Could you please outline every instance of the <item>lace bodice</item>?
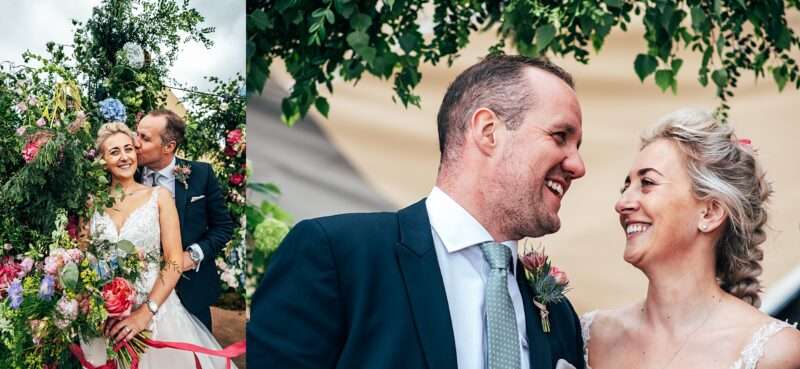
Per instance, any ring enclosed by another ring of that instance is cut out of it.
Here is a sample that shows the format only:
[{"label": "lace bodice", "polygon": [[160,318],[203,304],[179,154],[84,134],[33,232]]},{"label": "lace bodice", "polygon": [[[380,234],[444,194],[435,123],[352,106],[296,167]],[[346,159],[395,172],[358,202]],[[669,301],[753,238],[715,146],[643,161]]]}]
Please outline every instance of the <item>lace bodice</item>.
[{"label": "lace bodice", "polygon": [[[115,242],[126,240],[134,244],[138,252],[148,256],[144,271],[140,274],[140,278],[133,284],[137,294],[135,304],[137,307],[146,300],[160,272],[160,264],[156,261],[161,260],[159,211],[157,202],[158,190],[153,190],[150,199],[132,212],[118,230],[116,224],[107,213],[96,212],[93,216],[90,223],[90,230],[92,235],[100,239]],[[157,257],[148,257],[153,255],[160,255]]]},{"label": "lace bodice", "polygon": [[[741,352],[739,357],[729,369],[755,369],[759,361],[763,356],[766,343],[774,334],[785,328],[796,328],[797,323],[793,324],[777,320],[772,320],[758,329],[754,333],[750,341]],[[582,334],[584,345],[584,356],[586,365],[586,369],[592,369],[589,365],[589,353],[588,349],[590,337],[590,329],[597,313],[597,309],[581,316],[581,322]]]}]

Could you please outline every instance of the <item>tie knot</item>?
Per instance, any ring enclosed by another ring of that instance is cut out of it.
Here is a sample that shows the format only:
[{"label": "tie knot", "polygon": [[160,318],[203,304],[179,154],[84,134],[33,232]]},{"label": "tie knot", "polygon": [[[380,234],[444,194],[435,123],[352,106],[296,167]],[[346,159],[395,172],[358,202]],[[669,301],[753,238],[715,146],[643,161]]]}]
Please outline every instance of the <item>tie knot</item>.
[{"label": "tie knot", "polygon": [[507,269],[511,262],[511,250],[506,246],[502,244],[494,242],[487,242],[480,245],[485,258],[492,269]]}]

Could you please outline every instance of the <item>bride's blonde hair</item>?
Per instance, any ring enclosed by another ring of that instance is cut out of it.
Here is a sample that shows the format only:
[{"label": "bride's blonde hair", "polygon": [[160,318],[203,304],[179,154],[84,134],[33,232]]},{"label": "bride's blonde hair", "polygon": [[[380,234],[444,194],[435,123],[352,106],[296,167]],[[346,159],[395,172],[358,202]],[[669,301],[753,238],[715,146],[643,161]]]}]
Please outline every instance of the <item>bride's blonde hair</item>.
[{"label": "bride's blonde hair", "polygon": [[135,140],[135,135],[131,129],[125,124],[121,122],[110,122],[102,125],[98,130],[96,141],[96,150],[99,155],[102,155],[102,146],[108,138],[112,136],[120,133],[125,134]]},{"label": "bride's blonde hair", "polygon": [[722,289],[756,307],[760,306],[759,294],[762,288],[758,277],[762,274],[761,262],[764,254],[760,246],[766,239],[765,226],[767,219],[766,202],[773,191],[748,141],[739,141],[732,126],[719,122],[711,113],[696,109],[683,109],[663,117],[656,127],[642,136],[641,149],[658,139],[665,139],[677,144],[687,163],[688,173],[691,179],[694,196],[699,200],[714,199],[721,205],[727,216],[723,231],[715,246],[716,262],[716,274]]}]

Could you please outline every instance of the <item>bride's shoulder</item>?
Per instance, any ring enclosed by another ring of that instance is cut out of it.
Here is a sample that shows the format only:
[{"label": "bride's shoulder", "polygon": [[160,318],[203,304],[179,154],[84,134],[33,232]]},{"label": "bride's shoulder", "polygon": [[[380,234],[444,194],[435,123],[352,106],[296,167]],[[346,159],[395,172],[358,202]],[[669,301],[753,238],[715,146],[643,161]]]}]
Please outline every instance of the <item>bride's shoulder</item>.
[{"label": "bride's shoulder", "polygon": [[758,369],[783,368],[800,368],[800,341],[800,330],[797,329],[797,323],[791,324],[778,320],[772,319],[772,321],[765,325],[759,333],[763,335],[763,339],[766,340],[763,347],[763,356],[758,364]]},{"label": "bride's shoulder", "polygon": [[614,340],[635,328],[636,322],[631,318],[639,315],[634,313],[638,310],[638,304],[631,305],[619,308],[606,310],[597,310],[586,313],[581,316],[581,322],[585,337],[591,332],[591,338],[596,341],[599,340],[603,341]]}]

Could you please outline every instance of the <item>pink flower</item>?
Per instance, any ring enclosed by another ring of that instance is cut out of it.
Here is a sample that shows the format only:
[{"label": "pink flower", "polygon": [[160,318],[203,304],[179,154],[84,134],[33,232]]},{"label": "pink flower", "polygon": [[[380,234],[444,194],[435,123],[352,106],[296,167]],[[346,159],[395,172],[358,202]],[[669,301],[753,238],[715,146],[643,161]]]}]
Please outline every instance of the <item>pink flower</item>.
[{"label": "pink flower", "polygon": [[58,274],[59,270],[63,267],[64,263],[63,257],[59,255],[55,256],[49,256],[45,258],[45,264],[44,268],[46,273],[53,275]]},{"label": "pink flower", "polygon": [[229,157],[233,157],[237,156],[238,153],[234,147],[230,145],[226,145],[226,146],[224,150],[224,154]]},{"label": "pink flower", "polygon": [[36,126],[40,127],[40,128],[45,126],[47,122],[46,121],[43,117],[37,120],[35,124],[36,124]]},{"label": "pink flower", "polygon": [[243,184],[245,180],[245,176],[243,174],[239,173],[235,173],[229,178],[229,183],[234,186],[239,186]]},{"label": "pink flower", "polygon": [[79,310],[79,305],[77,301],[73,299],[70,299],[64,296],[57,302],[57,310],[61,316],[55,320],[56,326],[61,329],[65,329],[77,318]]},{"label": "pink flower", "polygon": [[17,279],[19,275],[23,268],[15,262],[11,256],[7,256],[0,259],[0,292],[6,291],[12,282]]},{"label": "pink flower", "polygon": [[115,318],[118,317],[126,317],[130,315],[134,299],[134,290],[129,281],[119,277],[115,277],[113,280],[105,285],[102,290],[102,295],[105,308],[108,313],[109,317]]},{"label": "pink flower", "polygon": [[233,146],[236,145],[241,142],[243,135],[241,129],[234,129],[227,134],[227,138],[226,141],[229,145]]},{"label": "pink flower", "polygon": [[74,248],[75,249],[71,249],[67,250],[67,253],[72,261],[79,264],[83,257],[83,253],[80,249]]},{"label": "pink flower", "polygon": [[540,268],[545,264],[547,260],[547,256],[542,252],[534,251],[530,251],[524,255],[520,258],[525,268],[531,271],[534,271]]},{"label": "pink flower", "polygon": [[40,147],[36,141],[32,141],[27,143],[24,147],[22,152],[23,158],[27,164],[31,162],[36,158]]},{"label": "pink flower", "polygon": [[28,128],[24,126],[20,126],[22,127],[17,128],[16,133],[18,136],[22,136],[26,133],[27,129]]},{"label": "pink flower", "polygon": [[551,266],[549,275],[553,277],[558,285],[562,285],[562,286],[566,285],[570,282],[566,273],[555,266]]},{"label": "pink flower", "polygon": [[32,270],[34,265],[34,261],[31,257],[26,257],[21,261],[20,266],[23,272],[18,276],[22,277],[28,273]]}]

